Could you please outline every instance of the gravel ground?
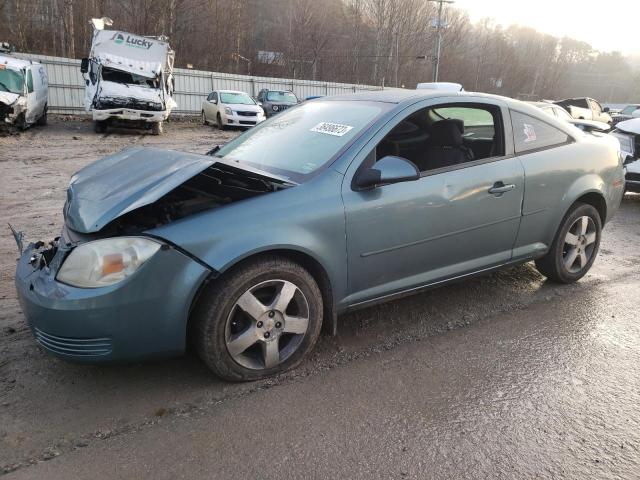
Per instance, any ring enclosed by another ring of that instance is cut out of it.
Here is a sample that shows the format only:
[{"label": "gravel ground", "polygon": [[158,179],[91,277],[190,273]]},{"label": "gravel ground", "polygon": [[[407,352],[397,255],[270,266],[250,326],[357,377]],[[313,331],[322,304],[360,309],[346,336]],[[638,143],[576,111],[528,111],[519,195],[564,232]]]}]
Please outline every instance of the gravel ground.
[{"label": "gravel ground", "polygon": [[[95,456],[117,445],[145,438],[151,446],[157,443],[168,423],[182,429],[181,419],[197,416],[204,425],[214,415],[226,426],[246,403],[270,402],[265,391],[285,392],[299,389],[296,397],[302,400],[317,391],[333,390],[330,383],[335,376],[336,386],[355,382],[385,361],[400,362],[399,351],[434,342],[450,342],[449,349],[461,349],[460,333],[543,314],[548,315],[574,305],[585,316],[584,304],[599,298],[601,308],[607,300],[602,288],[624,283],[626,291],[637,291],[640,249],[634,247],[640,236],[640,196],[627,195],[618,215],[605,230],[600,255],[589,275],[576,286],[560,287],[549,284],[529,264],[519,266],[341,317],[338,337],[322,337],[311,358],[298,369],[274,379],[241,385],[223,383],[209,373],[194,355],[151,363],[104,367],[73,365],[48,356],[39,349],[27,328],[15,294],[13,280],[17,250],[8,229],[0,230],[0,457],[0,473],[15,471],[24,478],[44,467],[35,464],[58,457],[50,465],[63,465],[66,458],[77,459],[85,450]],[[95,159],[134,144],[150,145],[202,153],[238,134],[186,122],[168,122],[164,136],[155,137],[141,132],[121,130],[101,135],[93,134],[90,123],[75,119],[52,118],[48,127],[31,129],[21,134],[0,137],[0,217],[26,233],[28,240],[51,239],[59,233],[66,187],[70,175]],[[371,378],[381,399],[371,392],[371,402],[388,403],[382,378]],[[608,403],[611,391],[595,391],[595,402]],[[452,442],[443,421],[438,441]],[[469,475],[450,464],[449,478]],[[625,348],[640,348],[640,338],[626,339]],[[630,376],[628,388],[638,390],[638,376]],[[462,391],[465,385],[455,381],[450,394],[456,397],[455,386]],[[154,470],[138,470],[136,475],[121,478],[141,477]],[[475,428],[491,429],[485,418]],[[629,448],[639,449],[637,432]],[[461,372],[453,356],[450,370]],[[240,452],[229,464],[239,461],[248,452]],[[419,477],[419,471],[408,468],[407,475]],[[153,451],[147,451],[144,462],[149,462]],[[445,363],[438,374],[445,375],[448,368]],[[255,471],[246,470],[248,477],[255,477]],[[625,394],[624,384],[615,394]],[[339,472],[335,470],[325,472],[329,477]],[[573,410],[569,414],[579,416],[581,412]],[[340,469],[343,477],[350,470]],[[482,402],[480,393],[474,400]],[[333,421],[346,421],[338,416]],[[639,424],[636,416],[631,424]]]}]

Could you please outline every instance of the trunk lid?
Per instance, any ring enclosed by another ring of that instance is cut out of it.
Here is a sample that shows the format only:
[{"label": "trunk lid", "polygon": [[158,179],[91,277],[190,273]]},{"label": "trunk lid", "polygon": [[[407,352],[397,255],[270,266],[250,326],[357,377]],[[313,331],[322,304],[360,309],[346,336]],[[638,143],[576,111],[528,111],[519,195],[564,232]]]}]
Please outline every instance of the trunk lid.
[{"label": "trunk lid", "polygon": [[151,148],[134,147],[101,159],[82,169],[73,175],[67,193],[67,199],[64,209],[65,221],[69,228],[79,233],[95,233],[115,219],[129,212],[152,203],[212,165],[217,161],[209,156]]}]

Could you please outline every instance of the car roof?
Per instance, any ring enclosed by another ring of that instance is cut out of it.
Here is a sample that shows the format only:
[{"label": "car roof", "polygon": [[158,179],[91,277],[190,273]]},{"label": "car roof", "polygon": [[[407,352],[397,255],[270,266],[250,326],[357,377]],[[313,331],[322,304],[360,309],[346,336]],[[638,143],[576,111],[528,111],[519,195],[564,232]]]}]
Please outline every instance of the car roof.
[{"label": "car roof", "polygon": [[465,91],[458,92],[430,89],[392,89],[361,91],[360,92],[323,97],[323,100],[336,101],[365,101],[398,104],[412,102],[430,98],[459,97],[460,99],[469,98],[473,101],[473,99],[482,98],[504,102],[510,105],[526,105],[526,103],[518,100],[491,94]]},{"label": "car roof", "polygon": [[22,69],[32,65],[40,64],[34,61],[17,58],[13,56],[4,55],[0,55],[0,64],[16,69]]},{"label": "car roof", "polygon": [[243,94],[247,94],[248,96],[248,93],[243,91],[227,90],[216,90],[217,92],[222,93],[228,93]]}]

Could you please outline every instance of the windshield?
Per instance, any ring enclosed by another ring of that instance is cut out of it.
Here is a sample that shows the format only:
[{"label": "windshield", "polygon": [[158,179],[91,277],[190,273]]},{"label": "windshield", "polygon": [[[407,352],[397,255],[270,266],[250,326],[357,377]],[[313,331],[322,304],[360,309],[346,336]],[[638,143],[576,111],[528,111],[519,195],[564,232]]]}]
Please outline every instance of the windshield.
[{"label": "windshield", "polygon": [[384,108],[390,108],[385,104],[362,102],[334,101],[314,101],[286,111],[255,127],[220,149],[215,156],[241,163],[245,163],[255,168],[299,181],[318,170],[326,164],[344,147],[381,114]]},{"label": "windshield", "polygon": [[275,102],[292,103],[297,103],[297,98],[294,94],[290,92],[276,91],[268,91],[266,97],[267,101]]},{"label": "windshield", "polygon": [[159,82],[158,78],[150,78],[106,67],[102,67],[102,79],[106,81],[117,83],[144,86],[146,87],[159,88]]},{"label": "windshield", "polygon": [[22,73],[17,71],[6,68],[2,68],[0,71],[0,91],[11,92],[11,93],[22,94],[23,92],[23,87],[24,77]]},{"label": "windshield", "polygon": [[227,104],[255,105],[256,103],[248,94],[242,93],[238,93],[220,92],[220,99],[222,103]]},{"label": "windshield", "polygon": [[627,115],[631,115],[638,107],[634,105],[630,105],[626,107],[621,111],[621,114]]}]

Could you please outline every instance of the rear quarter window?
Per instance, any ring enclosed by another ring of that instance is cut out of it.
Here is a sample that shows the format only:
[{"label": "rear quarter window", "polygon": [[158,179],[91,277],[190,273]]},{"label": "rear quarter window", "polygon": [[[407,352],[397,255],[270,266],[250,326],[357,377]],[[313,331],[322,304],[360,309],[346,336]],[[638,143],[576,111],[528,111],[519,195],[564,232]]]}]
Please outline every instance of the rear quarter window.
[{"label": "rear quarter window", "polygon": [[565,144],[571,141],[571,137],[561,130],[543,121],[536,118],[519,112],[511,111],[511,117],[514,137],[514,141],[516,153],[521,153],[548,148]]}]

